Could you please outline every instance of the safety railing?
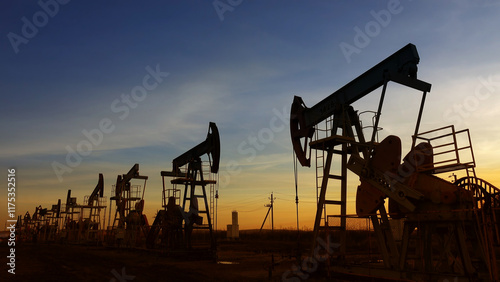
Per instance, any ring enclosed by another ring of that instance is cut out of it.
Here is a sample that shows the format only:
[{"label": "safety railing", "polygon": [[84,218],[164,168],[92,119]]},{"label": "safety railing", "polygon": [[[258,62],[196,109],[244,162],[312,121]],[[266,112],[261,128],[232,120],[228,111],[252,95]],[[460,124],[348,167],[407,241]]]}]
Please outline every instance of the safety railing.
[{"label": "safety railing", "polygon": [[[442,173],[462,169],[475,168],[475,160],[470,135],[469,130],[467,129],[456,131],[453,125],[444,127],[417,134],[416,136],[413,136],[415,145],[422,141],[429,143],[432,147],[432,152],[433,162],[421,164],[417,161],[416,162],[417,171],[431,171],[434,173]],[[426,156],[418,156],[418,154],[423,154],[428,152],[417,152],[416,157],[424,158]]]},{"label": "safety railing", "polygon": [[[107,197],[105,196],[101,197],[99,197],[95,198],[93,204],[92,202],[92,206],[97,207],[106,207],[107,201]],[[84,195],[84,203],[86,206],[89,202],[90,195],[86,195],[85,197]]]},{"label": "safety railing", "polygon": [[[130,185],[130,188],[131,189],[122,191],[122,198],[130,200],[139,199],[143,198],[142,197],[142,186],[140,185]],[[116,191],[116,185],[112,185],[112,190],[111,194],[114,195],[115,195]]]}]

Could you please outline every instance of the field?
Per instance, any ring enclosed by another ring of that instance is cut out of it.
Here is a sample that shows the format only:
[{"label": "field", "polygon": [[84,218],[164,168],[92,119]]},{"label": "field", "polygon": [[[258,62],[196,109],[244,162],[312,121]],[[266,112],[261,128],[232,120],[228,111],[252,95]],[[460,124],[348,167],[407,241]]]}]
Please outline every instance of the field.
[{"label": "field", "polygon": [[[213,258],[202,251],[195,249],[191,252],[173,253],[157,250],[150,250],[139,248],[122,248],[86,245],[46,243],[19,242],[16,246],[16,274],[12,275],[7,272],[8,267],[4,263],[0,281],[280,281],[284,278],[291,278],[292,267],[297,261],[297,251],[299,246],[304,259],[306,249],[311,243],[311,231],[301,231],[301,243],[297,242],[297,231],[281,230],[275,230],[274,232],[268,231],[241,231],[239,240],[229,241],[223,238],[223,233],[218,234],[217,257]],[[308,276],[308,281],[323,280],[320,270],[310,271],[317,277]],[[0,249],[1,255],[5,258],[9,251],[4,241]]]},{"label": "field", "polygon": [[[364,278],[368,281],[377,281],[374,276],[401,281],[399,271],[385,271],[373,232],[360,230],[348,230],[346,243],[349,248],[343,263],[338,260],[338,248],[339,232],[330,232],[327,242],[319,241],[312,253],[313,231],[276,230],[271,231],[245,230],[240,232],[240,239],[227,240],[224,232],[216,232],[217,252],[211,252],[206,243],[207,234],[201,233],[193,234],[193,247],[190,251],[182,247],[169,250],[163,248],[147,249],[143,247],[120,247],[93,243],[79,244],[56,242],[16,242],[15,251],[15,275],[7,273],[8,266],[5,262],[10,250],[5,241],[0,244],[0,256],[3,257],[0,281],[174,281],[359,281]],[[443,274],[431,273],[426,274],[409,270],[405,274],[408,281],[469,281],[466,276],[455,276],[451,270],[443,270]],[[484,267],[478,260],[472,264],[482,273],[479,279],[487,279]],[[436,241],[433,245],[437,248],[440,243]],[[327,256],[330,263],[326,264]]]}]

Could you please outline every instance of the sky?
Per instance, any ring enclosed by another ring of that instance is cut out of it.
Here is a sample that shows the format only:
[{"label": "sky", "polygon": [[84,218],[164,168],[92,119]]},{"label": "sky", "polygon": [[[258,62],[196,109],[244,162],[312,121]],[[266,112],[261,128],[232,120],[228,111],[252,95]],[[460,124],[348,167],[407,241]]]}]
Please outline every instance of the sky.
[{"label": "sky", "polygon": [[[140,174],[149,176],[145,194],[145,211],[150,222],[161,207],[162,183],[160,171],[171,170],[173,159],[206,139],[209,122],[216,122],[220,133],[221,147],[217,208],[218,230],[231,223],[231,211],[238,210],[240,229],[260,228],[266,214],[270,194],[274,192],[274,228],[295,228],[297,224],[293,160],[288,121],[293,95],[301,96],[309,108],[408,43],[414,43],[420,55],[418,78],[433,85],[427,97],[420,129],[424,131],[453,124],[457,130],[469,128],[473,145],[477,176],[500,187],[500,69],[499,0],[449,1],[257,1],[235,0],[196,1],[92,1],[42,0],[38,1],[3,1],[0,5],[0,84],[3,100],[1,104],[0,175],[0,222],[7,221],[7,169],[16,169],[15,211],[18,216],[34,212],[36,206],[49,207],[66,198],[67,189],[81,204],[85,195],[90,195],[97,183],[99,172],[104,174],[105,196],[110,197],[117,175],[126,173],[137,162],[140,166]],[[409,150],[422,93],[389,83],[380,123],[380,137],[395,135],[402,137],[403,154]],[[315,212],[315,168],[300,167],[298,171],[299,223],[301,228],[312,228]],[[377,89],[352,105],[359,111],[376,109],[381,90]],[[353,213],[358,176],[349,175],[348,212]]]}]

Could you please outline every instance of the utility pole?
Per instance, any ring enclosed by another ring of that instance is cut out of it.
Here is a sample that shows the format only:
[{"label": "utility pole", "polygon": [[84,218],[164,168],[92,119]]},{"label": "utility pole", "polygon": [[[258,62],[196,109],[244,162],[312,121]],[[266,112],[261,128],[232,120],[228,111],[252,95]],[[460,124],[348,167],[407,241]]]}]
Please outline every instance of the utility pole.
[{"label": "utility pole", "polygon": [[265,218],[262,224],[259,232],[261,231],[266,221],[270,211],[271,211],[271,218],[272,230],[274,230],[274,222],[273,209],[275,197],[273,197],[273,193],[272,191],[271,196],[269,199],[271,200],[270,204],[268,204],[264,205],[264,206],[269,208]]},{"label": "utility pole", "polygon": [[271,215],[272,231],[274,230],[274,218],[273,214],[274,208],[273,209],[274,205],[274,199],[276,198],[273,198],[273,193],[272,191],[270,199],[271,203],[270,202]]}]

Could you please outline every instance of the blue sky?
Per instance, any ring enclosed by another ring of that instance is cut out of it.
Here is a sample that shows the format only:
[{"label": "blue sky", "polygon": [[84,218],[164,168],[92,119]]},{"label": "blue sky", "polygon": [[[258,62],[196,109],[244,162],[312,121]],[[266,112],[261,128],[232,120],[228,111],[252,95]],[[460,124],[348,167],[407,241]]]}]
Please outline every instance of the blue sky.
[{"label": "blue sky", "polygon": [[[5,171],[0,178],[6,184],[7,168],[17,168],[16,213],[23,214],[39,205],[48,207],[66,196],[66,190],[71,188],[79,203],[96,187],[98,172],[105,176],[105,193],[108,197],[118,174],[126,173],[134,163],[140,163],[141,174],[149,176],[146,194],[146,209],[150,219],[161,206],[161,170],[170,170],[172,159],[204,140],[210,120],[217,124],[221,135],[222,149],[219,192],[219,228],[229,223],[231,210],[239,210],[241,228],[259,228],[265,215],[269,194],[274,190],[276,198],[275,226],[295,227],[294,187],[292,153],[287,120],[293,95],[301,96],[310,107],[377,63],[410,42],[416,45],[420,55],[419,78],[432,84],[432,89],[427,98],[421,129],[426,130],[453,124],[460,129],[470,127],[479,176],[499,186],[500,92],[500,39],[498,35],[500,0],[458,1],[225,1],[119,1],[109,2],[43,1],[4,1],[0,4],[1,32],[0,77],[3,101],[0,105],[1,124],[0,165]],[[405,153],[414,127],[420,95],[396,85],[390,85],[382,114],[382,137],[391,134],[401,136]],[[314,169],[301,168],[299,178],[301,225],[310,227],[314,216]],[[77,151],[78,144],[87,154],[70,170],[58,175],[53,168],[54,162],[67,165],[68,148]],[[354,104],[358,110],[376,109],[380,89]],[[84,133],[101,130],[102,140],[92,143]],[[350,200],[354,199],[357,177],[352,176]],[[340,47],[348,45],[356,51],[348,53]],[[6,211],[6,200],[1,200],[0,209]],[[99,127],[104,119],[108,134]],[[5,223],[6,213],[0,212],[0,220]],[[91,150],[81,147],[85,144],[92,144]],[[146,93],[137,91],[147,86]]]}]

